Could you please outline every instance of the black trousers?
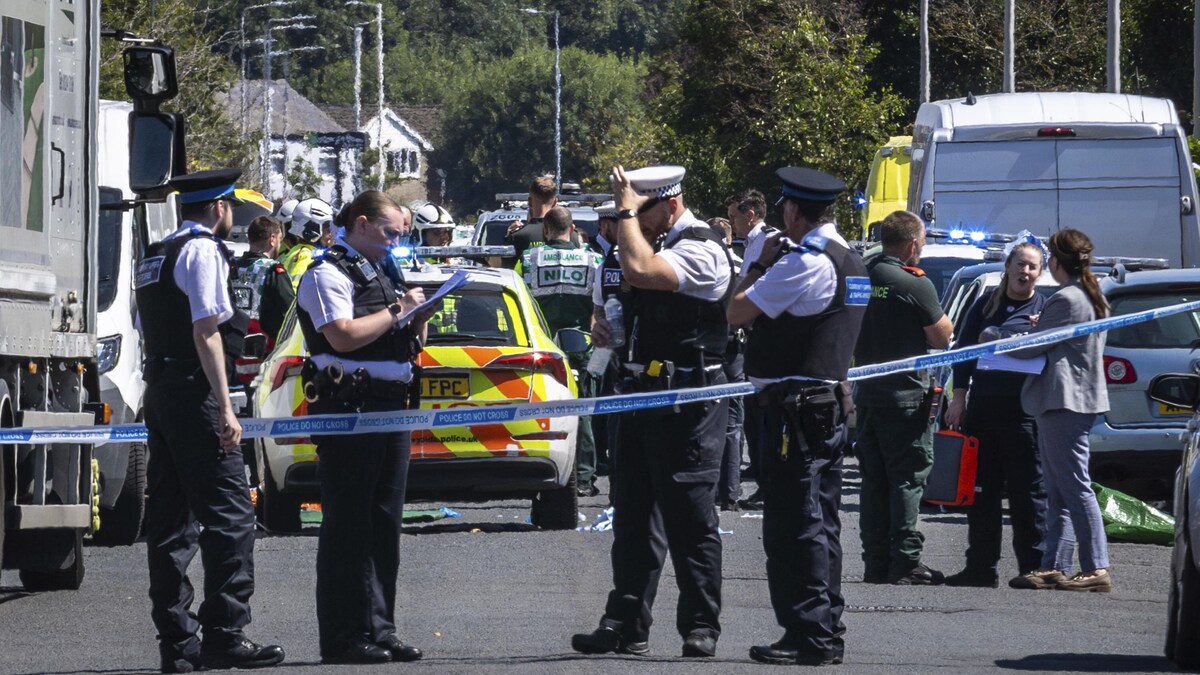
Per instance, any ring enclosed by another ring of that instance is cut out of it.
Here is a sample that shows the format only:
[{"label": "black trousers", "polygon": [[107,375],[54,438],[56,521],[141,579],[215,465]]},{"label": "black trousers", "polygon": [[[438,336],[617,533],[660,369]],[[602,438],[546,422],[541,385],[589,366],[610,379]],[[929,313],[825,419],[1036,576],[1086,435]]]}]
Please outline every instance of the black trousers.
[{"label": "black trousers", "polygon": [[[629,636],[644,640],[653,621],[651,612],[666,555],[670,553],[680,593],[675,627],[683,638],[695,632],[717,638],[720,632],[721,553],[722,549],[714,503],[715,486],[724,445],[728,401],[724,400],[683,405],[678,413],[651,410],[622,414],[615,466],[613,543],[611,551],[614,587],[609,595],[602,622]],[[718,373],[711,384],[720,384],[724,378]]]},{"label": "black trousers", "polygon": [[[251,619],[249,601],[254,589],[254,516],[241,449],[222,454],[212,421],[218,406],[198,364],[147,365],[148,384],[145,399],[145,421],[148,431],[148,495],[145,522],[152,616],[160,640],[186,654],[198,649],[197,631],[203,629],[205,642],[218,643],[238,638]],[[204,570],[204,599],[197,614],[190,611],[195,592],[186,571],[198,550]]]},{"label": "black trousers", "polygon": [[1042,556],[1042,540],[1045,529],[1046,503],[1034,418],[1023,412],[1018,396],[973,397],[969,401],[964,428],[966,433],[977,438],[979,442],[975,500],[968,511],[968,534],[967,567],[975,571],[996,573],[1001,554],[1003,517],[1002,498],[1007,492],[1014,551],[1019,572],[1023,574],[1040,568]]},{"label": "black trousers", "polygon": [[[742,446],[746,397],[733,397],[728,400],[728,411],[725,442],[717,491],[718,502],[736,502],[741,496],[741,471]],[[731,341],[731,346],[726,355],[727,360],[723,367],[727,382],[733,383],[746,381],[743,370],[743,356],[740,350],[732,346],[739,344],[735,341]]]},{"label": "black trousers", "polygon": [[[410,432],[382,433],[316,437],[323,517],[318,540],[316,603],[321,656],[336,655],[355,643],[376,642],[395,632],[395,607],[399,560],[399,549],[410,448]],[[363,412],[385,411],[403,407],[395,400],[370,399],[362,408]],[[309,407],[312,414],[342,411],[324,410],[317,404]]]},{"label": "black trousers", "polygon": [[[801,433],[786,422],[782,407],[777,404],[761,406],[751,397],[747,406],[758,407],[763,416],[765,449],[761,456],[759,479],[764,488],[763,542],[767,560],[768,587],[777,622],[785,629],[785,640],[808,652],[828,654],[840,649],[845,628],[842,617],[845,604],[841,588],[843,554],[840,538],[840,514],[843,459],[846,431],[844,421],[836,431],[835,450],[820,457],[809,451]],[[787,456],[781,453],[786,436]]]}]

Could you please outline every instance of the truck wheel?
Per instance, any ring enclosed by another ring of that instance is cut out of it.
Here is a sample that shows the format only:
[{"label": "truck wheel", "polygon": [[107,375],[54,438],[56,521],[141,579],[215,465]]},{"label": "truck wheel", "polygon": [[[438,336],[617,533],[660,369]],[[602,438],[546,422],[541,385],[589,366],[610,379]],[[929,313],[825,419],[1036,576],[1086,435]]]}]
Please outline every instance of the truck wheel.
[{"label": "truck wheel", "polygon": [[19,573],[20,580],[27,591],[37,591],[79,590],[84,576],[84,562],[82,542],[83,538],[83,530],[76,530],[71,563],[66,569],[58,570],[36,570],[22,569]]},{"label": "truck wheel", "polygon": [[264,462],[263,470],[265,481],[260,493],[263,524],[268,531],[279,533],[297,533],[301,531],[300,509],[301,505],[300,498],[284,493],[279,490],[271,473],[269,462]]},{"label": "truck wheel", "polygon": [[576,476],[572,470],[566,486],[541,492],[533,498],[531,512],[531,523],[537,527],[550,530],[575,530],[578,526],[578,516],[576,484]]},{"label": "truck wheel", "polygon": [[1173,660],[1179,668],[1187,670],[1200,669],[1200,573],[1192,562],[1190,544],[1180,558],[1180,573],[1174,602],[1169,604],[1176,614],[1170,622],[1174,631],[1174,651]]},{"label": "truck wheel", "polygon": [[146,469],[146,457],[147,449],[145,444],[135,443],[130,445],[127,471],[121,492],[112,509],[101,509],[100,518],[100,528],[93,536],[93,543],[105,546],[124,546],[133,544],[139,536],[145,511],[145,498],[147,482]]}]

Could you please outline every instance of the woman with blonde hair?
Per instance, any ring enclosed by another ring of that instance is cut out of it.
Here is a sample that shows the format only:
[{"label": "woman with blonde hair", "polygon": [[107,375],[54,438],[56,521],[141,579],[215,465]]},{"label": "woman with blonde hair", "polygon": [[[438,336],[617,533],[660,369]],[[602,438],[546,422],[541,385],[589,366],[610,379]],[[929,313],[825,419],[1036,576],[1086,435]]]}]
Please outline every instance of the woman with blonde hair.
[{"label": "woman with blonde hair", "polygon": [[[1059,342],[1023,349],[1015,354],[1024,357],[1045,354],[1046,365],[1040,374],[1028,376],[1021,391],[1024,410],[1035,416],[1047,495],[1047,520],[1041,568],[1013,579],[1009,584],[1015,588],[1056,588],[1064,590],[1109,592],[1112,587],[1103,521],[1088,472],[1089,432],[1097,414],[1109,410],[1103,363],[1104,331]],[[1086,234],[1074,229],[1062,229],[1049,238],[1049,271],[1063,287],[1047,302],[1037,326],[1038,330],[1054,330],[1107,316],[1109,307],[1090,268],[1093,246]],[[1070,577],[1065,574],[1071,568],[1078,543],[1080,573]]]}]

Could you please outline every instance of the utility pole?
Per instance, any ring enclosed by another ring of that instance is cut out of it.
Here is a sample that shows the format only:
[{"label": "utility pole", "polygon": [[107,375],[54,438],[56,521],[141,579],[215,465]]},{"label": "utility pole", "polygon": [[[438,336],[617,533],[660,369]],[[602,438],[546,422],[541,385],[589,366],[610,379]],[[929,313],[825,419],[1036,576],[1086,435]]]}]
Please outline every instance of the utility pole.
[{"label": "utility pole", "polygon": [[1005,0],[1004,7],[1004,66],[1002,91],[1006,93],[1015,93],[1015,0]]},{"label": "utility pole", "polygon": [[383,3],[366,2],[362,0],[349,0],[344,5],[349,6],[366,6],[375,8],[377,77],[378,81],[378,120],[377,143],[378,159],[377,170],[378,174],[377,183],[377,190],[383,190],[385,186],[385,174],[383,135],[385,97],[384,88],[383,12]]},{"label": "utility pole", "polygon": [[920,25],[919,29],[920,57],[920,82],[919,103],[924,103],[930,101],[930,68],[929,35],[928,23],[929,19],[929,0],[920,0]]},{"label": "utility pole", "polygon": [[[559,35],[559,24],[560,12],[556,9],[553,13],[553,20],[555,51],[554,68],[555,94],[555,160],[556,164],[555,175],[556,190],[561,190],[562,180],[561,151],[561,103],[562,83],[560,63],[560,57],[561,51]],[[530,14],[546,15],[546,12],[532,8],[523,8],[519,11]]]},{"label": "utility pole", "polygon": [[246,89],[248,76],[246,54],[247,45],[246,38],[246,16],[248,12],[264,8],[289,6],[295,4],[295,0],[274,0],[270,2],[250,6],[243,9],[240,14],[239,38],[240,44],[239,61],[240,83],[240,113],[241,133],[243,138],[248,134],[247,114],[248,110]]},{"label": "utility pole", "polygon": [[1120,93],[1121,89],[1120,58],[1120,33],[1121,29],[1120,0],[1108,0],[1108,13],[1107,30],[1108,34],[1107,57],[1107,76],[1108,92],[1113,93]]}]

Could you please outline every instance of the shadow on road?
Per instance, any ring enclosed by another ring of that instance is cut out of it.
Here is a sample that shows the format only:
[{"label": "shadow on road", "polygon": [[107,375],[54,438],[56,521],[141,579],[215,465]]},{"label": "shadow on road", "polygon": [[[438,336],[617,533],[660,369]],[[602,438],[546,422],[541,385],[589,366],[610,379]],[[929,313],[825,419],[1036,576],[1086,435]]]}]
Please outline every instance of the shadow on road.
[{"label": "shadow on road", "polygon": [[538,531],[537,527],[527,523],[516,523],[458,522],[450,523],[439,522],[432,524],[427,524],[414,526],[406,525],[403,530],[404,535],[418,535],[473,532],[486,533],[498,533],[531,532]]},{"label": "shadow on road", "polygon": [[33,596],[35,593],[28,592],[20,587],[0,587],[0,605],[24,598]]},{"label": "shadow on road", "polygon": [[1024,671],[1063,672],[1103,672],[1112,673],[1135,672],[1177,672],[1177,668],[1163,656],[1149,655],[1129,655],[1086,653],[1059,653],[1030,655],[1019,659],[996,659],[995,664],[1000,668]]}]

